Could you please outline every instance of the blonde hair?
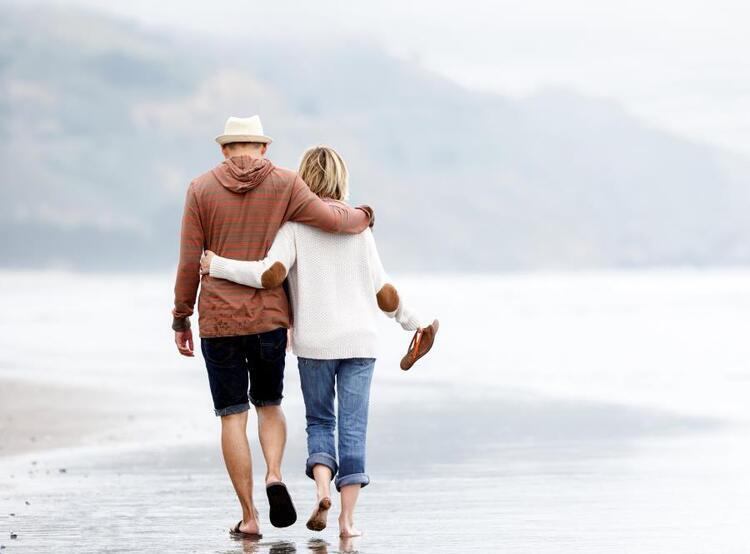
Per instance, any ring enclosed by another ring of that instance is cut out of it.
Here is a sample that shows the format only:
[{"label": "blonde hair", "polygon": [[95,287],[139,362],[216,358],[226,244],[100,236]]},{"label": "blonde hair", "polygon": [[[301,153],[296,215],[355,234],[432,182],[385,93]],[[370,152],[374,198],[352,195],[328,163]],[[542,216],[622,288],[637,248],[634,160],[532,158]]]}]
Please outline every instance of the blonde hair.
[{"label": "blonde hair", "polygon": [[333,148],[325,146],[318,146],[309,149],[303,154],[298,171],[300,176],[313,192],[321,198],[330,198],[336,200],[344,200],[348,198],[349,190],[349,175],[345,162]]}]

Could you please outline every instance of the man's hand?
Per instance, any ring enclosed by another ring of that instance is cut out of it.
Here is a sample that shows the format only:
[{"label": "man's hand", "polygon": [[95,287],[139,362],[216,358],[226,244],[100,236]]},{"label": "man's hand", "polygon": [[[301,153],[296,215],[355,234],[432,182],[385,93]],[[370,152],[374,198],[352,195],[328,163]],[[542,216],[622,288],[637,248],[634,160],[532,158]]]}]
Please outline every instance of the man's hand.
[{"label": "man's hand", "polygon": [[193,338],[191,328],[183,331],[175,331],[175,342],[181,355],[189,357],[194,357],[194,349]]},{"label": "man's hand", "polygon": [[210,270],[211,262],[215,255],[212,251],[208,250],[203,253],[200,263],[201,264],[200,269],[200,275],[206,275],[210,274]]}]

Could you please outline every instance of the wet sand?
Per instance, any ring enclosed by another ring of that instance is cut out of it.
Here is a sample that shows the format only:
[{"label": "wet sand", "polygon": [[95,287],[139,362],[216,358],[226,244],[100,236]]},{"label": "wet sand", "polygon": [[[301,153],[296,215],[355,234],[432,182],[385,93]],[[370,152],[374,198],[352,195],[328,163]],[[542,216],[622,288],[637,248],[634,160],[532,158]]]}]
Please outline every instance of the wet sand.
[{"label": "wet sand", "polygon": [[14,379],[0,378],[0,458],[25,453],[42,451],[85,444],[87,440],[100,441],[109,434],[115,433],[132,422],[134,416],[123,409],[124,403],[128,401],[127,396],[121,393],[75,386],[49,385]]},{"label": "wet sand", "polygon": [[[441,338],[429,357],[405,374],[397,366],[408,336],[383,319],[383,354],[378,361],[372,397],[368,443],[368,471],[373,482],[362,493],[357,522],[366,535],[350,544],[340,544],[336,532],[337,497],[325,532],[313,533],[303,527],[315,499],[311,482],[302,474],[306,455],[303,411],[294,359],[288,359],[284,405],[290,427],[284,474],[297,506],[299,522],[287,530],[274,529],[267,524],[268,505],[259,483],[255,488],[265,536],[259,543],[234,541],[227,532],[240,515],[218,448],[218,421],[213,417],[202,359],[184,359],[174,354],[168,319],[171,279],[33,274],[21,278],[0,272],[0,301],[6,317],[0,320],[0,415],[5,451],[0,451],[0,545],[8,552],[315,552],[412,553],[419,552],[590,553],[743,553],[750,542],[750,478],[750,412],[748,408],[750,346],[745,338],[750,274],[671,275],[632,274],[474,278],[465,283],[473,298],[441,295],[454,280],[418,279],[399,286],[421,306],[440,300]],[[112,344],[110,330],[94,323],[102,310],[122,315],[122,340]],[[257,475],[264,471],[253,420],[249,430]],[[21,329],[32,328],[50,338],[43,343]]]},{"label": "wet sand", "polygon": [[[418,409],[402,401],[415,392],[412,387],[381,387],[371,414],[368,467],[373,483],[363,490],[357,522],[366,536],[342,543],[336,533],[338,500],[335,496],[328,529],[318,534],[305,529],[304,522],[314,502],[313,483],[302,474],[305,456],[304,441],[291,440],[285,459],[286,480],[296,502],[299,522],[289,529],[275,529],[268,524],[268,506],[260,486],[255,487],[265,535],[259,542],[233,540],[227,528],[238,519],[238,509],[216,444],[172,444],[159,447],[57,452],[33,462],[21,456],[2,468],[16,472],[13,479],[0,475],[0,498],[7,513],[0,514],[0,532],[8,552],[155,552],[166,551],[235,553],[330,552],[624,552],[685,552],[684,523],[696,524],[717,507],[691,502],[714,484],[704,474],[706,453],[736,442],[744,432],[725,427],[721,422],[598,403],[560,401],[548,398],[487,391],[480,397],[468,398],[479,411],[462,419],[445,409],[452,390],[433,390],[431,402]],[[293,433],[301,428],[301,414],[293,405],[288,412]],[[251,428],[257,475],[263,475],[257,441]],[[741,501],[739,490],[714,504]],[[11,529],[19,536],[7,541]],[[668,510],[679,505],[679,514]]]}]

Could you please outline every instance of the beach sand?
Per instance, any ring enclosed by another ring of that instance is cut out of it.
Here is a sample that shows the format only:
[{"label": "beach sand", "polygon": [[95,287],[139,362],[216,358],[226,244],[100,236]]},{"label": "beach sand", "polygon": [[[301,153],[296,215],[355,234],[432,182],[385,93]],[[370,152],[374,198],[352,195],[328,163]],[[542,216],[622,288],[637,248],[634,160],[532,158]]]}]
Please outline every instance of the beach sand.
[{"label": "beach sand", "polygon": [[75,386],[50,385],[15,379],[0,378],[0,457],[87,444],[87,439],[100,441],[108,435],[112,436],[132,422],[134,416],[124,409],[128,399],[126,394]]},{"label": "beach sand", "polygon": [[[356,552],[374,554],[503,552],[507,553],[743,553],[750,542],[750,479],[750,427],[746,299],[750,297],[750,274],[653,275],[649,273],[471,279],[464,284],[477,298],[440,295],[454,280],[420,279],[398,286],[421,306],[440,298],[441,334],[433,352],[408,373],[397,369],[408,336],[383,319],[384,351],[376,366],[368,436],[368,472],[373,482],[363,491],[356,521],[366,535],[343,545],[336,532],[337,497],[326,530],[314,534],[303,527],[315,500],[312,482],[304,476],[305,424],[294,358],[288,357],[284,405],[290,430],[283,472],[300,514],[298,524],[284,530],[268,526],[268,506],[260,481],[264,471],[252,412],[249,428],[256,478],[255,492],[265,537],[259,542],[234,541],[227,532],[240,515],[219,451],[219,422],[213,415],[202,360],[176,356],[165,320],[171,279],[45,275],[0,275],[0,301],[7,317],[0,322],[0,443],[0,545],[8,552],[204,552],[227,553]],[[123,341],[111,343],[109,330],[90,323],[103,308],[122,315]],[[51,338],[43,344],[19,329],[33,328]],[[84,330],[88,340],[84,347],[77,339]]]},{"label": "beach sand", "polygon": [[[259,542],[231,540],[227,530],[238,518],[238,508],[216,444],[166,444],[159,447],[61,451],[37,460],[20,457],[0,479],[0,499],[7,512],[0,514],[0,533],[16,533],[17,539],[0,541],[11,552],[207,552],[230,553],[350,552],[389,553],[442,552],[691,552],[684,528],[686,522],[722,532],[710,542],[724,548],[734,543],[731,531],[736,521],[718,515],[741,506],[741,491],[731,491],[726,477],[705,474],[732,445],[737,448],[742,435],[728,434],[711,423],[600,404],[583,405],[538,398],[485,395],[470,400],[482,409],[480,426],[443,409],[451,391],[446,390],[424,409],[403,408],[404,403],[380,401],[373,411],[368,466],[373,483],[362,491],[358,520],[366,536],[350,542],[339,542],[335,524],[339,501],[335,496],[328,529],[316,534],[303,528],[314,501],[314,486],[302,473],[305,456],[303,441],[291,440],[285,459],[285,479],[298,507],[299,522],[289,529],[275,529],[268,524],[268,505],[259,483],[255,489],[265,537]],[[263,465],[252,425],[249,433],[256,460],[256,476],[262,476]],[[742,458],[723,464],[725,470],[741,476]],[[301,428],[300,413],[290,414],[290,427]],[[705,545],[706,535],[693,536]],[[399,398],[397,391],[381,391]],[[690,431],[696,423],[704,431]]]}]

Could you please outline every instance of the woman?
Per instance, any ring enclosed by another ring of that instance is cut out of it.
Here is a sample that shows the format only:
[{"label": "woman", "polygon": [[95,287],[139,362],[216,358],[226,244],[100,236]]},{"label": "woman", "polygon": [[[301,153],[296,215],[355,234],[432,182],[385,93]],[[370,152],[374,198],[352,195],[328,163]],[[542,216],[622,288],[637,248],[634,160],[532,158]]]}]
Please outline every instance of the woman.
[{"label": "woman", "polygon": [[[287,223],[280,229],[265,260],[249,262],[226,259],[207,251],[202,262],[202,273],[258,288],[270,288],[281,285],[288,275],[294,322],[292,337],[293,350],[298,357],[301,385],[306,409],[308,457],[305,474],[315,480],[318,502],[307,524],[308,529],[319,531],[326,527],[328,511],[331,505],[330,483],[335,476],[335,485],[341,495],[340,534],[343,538],[361,535],[354,525],[354,510],[360,489],[371,481],[365,471],[365,445],[370,387],[377,349],[376,319],[379,309],[398,321],[404,329],[417,331],[400,367],[408,369],[431,349],[438,327],[438,321],[427,326],[416,313],[405,306],[394,286],[388,283],[370,229],[358,235],[333,235],[296,223]],[[316,147],[307,151],[302,159],[298,173],[315,194],[330,202],[339,202],[348,197],[348,172],[343,160],[331,147]],[[338,456],[333,436],[338,423]],[[338,422],[333,406],[338,390]]]}]

